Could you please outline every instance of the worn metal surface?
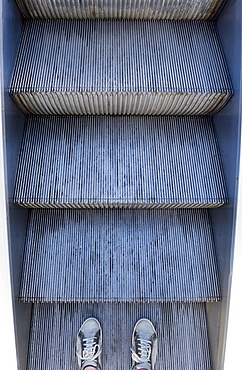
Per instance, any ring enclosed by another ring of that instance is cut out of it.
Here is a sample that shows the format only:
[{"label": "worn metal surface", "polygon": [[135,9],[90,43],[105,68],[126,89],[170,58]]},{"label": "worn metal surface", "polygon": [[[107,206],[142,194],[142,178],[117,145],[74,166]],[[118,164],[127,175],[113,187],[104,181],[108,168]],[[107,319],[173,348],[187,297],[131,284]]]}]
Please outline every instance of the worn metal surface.
[{"label": "worn metal surface", "polygon": [[199,20],[211,19],[216,13],[224,0],[131,0],[94,0],[90,1],[80,0],[64,0],[60,1],[54,0],[16,0],[17,3],[24,17],[37,19],[39,18],[46,19],[97,18],[109,19],[112,18],[119,19],[123,18],[134,19],[184,19]]},{"label": "worn metal surface", "polygon": [[219,207],[227,201],[224,181],[218,149],[211,119],[203,117],[134,117],[126,116],[112,117],[108,116],[84,117],[41,117],[35,116],[27,120],[19,162],[13,202],[28,207],[67,208],[168,208],[182,208]]},{"label": "worn metal surface", "polygon": [[121,114],[158,115],[162,114],[173,115],[212,115],[221,109],[231,97],[232,89],[227,69],[214,24],[210,22],[175,21],[87,20],[68,20],[26,21],[10,91],[15,101],[25,114]]},{"label": "worn metal surface", "polygon": [[103,329],[103,342],[102,365],[105,370],[113,370],[114,366],[118,370],[131,369],[130,347],[133,328],[137,320],[143,317],[149,318],[154,324],[158,333],[158,352],[156,370],[211,370],[206,322],[205,306],[201,303],[195,304],[112,304],[66,304],[38,304],[34,305],[29,355],[28,370],[53,370],[60,369],[77,370],[78,368],[75,352],[76,336],[80,326],[85,319],[91,316],[98,317]]},{"label": "worn metal surface", "polygon": [[29,221],[22,272],[22,279],[20,293],[20,299],[24,301],[43,302],[65,301],[82,302],[100,302],[117,301],[121,302],[180,301],[211,301],[220,299],[218,275],[212,232],[207,210],[143,210],[33,210]]}]

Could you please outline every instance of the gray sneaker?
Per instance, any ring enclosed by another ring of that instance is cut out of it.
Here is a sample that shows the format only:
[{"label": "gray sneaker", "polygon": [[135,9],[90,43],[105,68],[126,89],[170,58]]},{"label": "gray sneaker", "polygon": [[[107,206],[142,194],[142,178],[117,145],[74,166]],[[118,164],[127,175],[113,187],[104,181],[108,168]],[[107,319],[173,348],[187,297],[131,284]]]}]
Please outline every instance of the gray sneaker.
[{"label": "gray sneaker", "polygon": [[142,369],[153,370],[155,364],[157,353],[157,334],[155,329],[152,323],[147,319],[140,319],[136,324],[133,331],[132,340],[132,345],[131,354],[133,362],[132,366],[132,370],[137,369]]},{"label": "gray sneaker", "polygon": [[76,350],[76,354],[78,358],[78,364],[80,369],[83,370],[87,366],[93,366],[100,370],[101,370],[100,355],[102,351],[102,330],[100,324],[98,320],[94,318],[88,318],[82,325],[77,335]]}]

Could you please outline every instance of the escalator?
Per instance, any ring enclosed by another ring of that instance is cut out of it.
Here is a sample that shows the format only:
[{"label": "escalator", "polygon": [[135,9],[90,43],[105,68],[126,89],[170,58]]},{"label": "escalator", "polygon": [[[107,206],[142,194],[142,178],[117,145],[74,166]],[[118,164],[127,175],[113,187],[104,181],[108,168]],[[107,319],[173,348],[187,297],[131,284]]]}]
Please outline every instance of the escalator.
[{"label": "escalator", "polygon": [[150,318],[157,329],[159,344],[156,369],[178,370],[183,369],[222,370],[226,337],[230,266],[232,258],[236,202],[239,143],[237,139],[240,132],[238,79],[235,78],[235,53],[226,54],[232,31],[224,33],[222,26],[231,12],[231,1],[147,1],[132,2],[118,1],[71,1],[17,0],[3,4],[3,12],[8,20],[3,28],[4,72],[5,82],[6,170],[8,177],[9,227],[16,338],[19,369],[78,369],[75,351],[76,334],[83,320],[91,316],[98,318],[104,330],[103,367],[123,369],[131,366],[130,352],[132,328],[140,317]]}]

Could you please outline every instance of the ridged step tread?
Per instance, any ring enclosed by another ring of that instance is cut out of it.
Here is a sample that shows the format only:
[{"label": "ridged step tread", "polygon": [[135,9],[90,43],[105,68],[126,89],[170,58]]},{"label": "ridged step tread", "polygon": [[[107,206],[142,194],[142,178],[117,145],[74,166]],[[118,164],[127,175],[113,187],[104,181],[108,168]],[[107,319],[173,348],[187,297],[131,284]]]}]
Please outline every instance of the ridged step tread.
[{"label": "ridged step tread", "polygon": [[218,207],[227,202],[223,173],[212,120],[206,117],[168,117],[130,116],[44,117],[36,116],[28,118],[26,126],[20,155],[13,202],[25,207],[64,208],[184,208]]},{"label": "ridged step tread", "polygon": [[215,301],[220,299],[220,292],[216,259],[212,231],[207,210],[179,210],[175,211],[165,210],[114,210],[33,210],[29,220],[22,274],[20,294],[20,300],[31,302],[109,302],[192,301]]},{"label": "ridged step tread", "polygon": [[77,333],[83,321],[89,317],[95,317],[100,321],[103,331],[103,341],[102,364],[104,370],[113,370],[114,366],[118,370],[131,369],[131,359],[130,352],[132,331],[137,320],[143,317],[150,319],[154,324],[158,333],[158,353],[156,365],[156,370],[212,370],[211,366],[206,319],[205,304],[199,304],[93,304],[35,304],[33,310],[29,350],[28,370],[77,370],[78,368],[75,352],[76,339]]},{"label": "ridged step tread", "polygon": [[132,19],[178,19],[205,20],[213,18],[223,2],[223,0],[134,0],[130,1],[122,0],[94,0],[90,1],[80,0],[62,0],[61,2],[56,0],[16,0],[20,10],[25,18],[42,19],[68,19],[97,18],[108,19],[112,18],[119,19],[125,18]]},{"label": "ridged step tread", "polygon": [[192,21],[86,20],[33,20],[25,23],[16,64],[10,90],[11,95],[22,111],[27,114],[92,115],[98,114],[165,115],[213,115],[223,107],[232,95],[232,88],[228,72],[214,23],[201,21]]}]

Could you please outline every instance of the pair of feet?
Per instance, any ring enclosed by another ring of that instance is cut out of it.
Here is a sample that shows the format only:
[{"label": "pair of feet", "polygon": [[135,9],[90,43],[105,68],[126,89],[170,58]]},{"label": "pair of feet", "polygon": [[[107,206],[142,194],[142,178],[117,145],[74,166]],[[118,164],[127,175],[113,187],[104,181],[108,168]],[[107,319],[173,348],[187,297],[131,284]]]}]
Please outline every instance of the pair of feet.
[{"label": "pair of feet", "polygon": [[[101,370],[100,356],[102,351],[102,329],[100,324],[96,318],[88,318],[82,325],[77,335],[76,352],[78,359],[78,364],[80,369],[83,370],[86,368]],[[131,356],[133,361],[132,370],[139,370],[144,369],[149,370],[153,370],[157,353],[157,333],[152,323],[147,319],[140,319],[135,325],[132,336],[132,343]]]}]

